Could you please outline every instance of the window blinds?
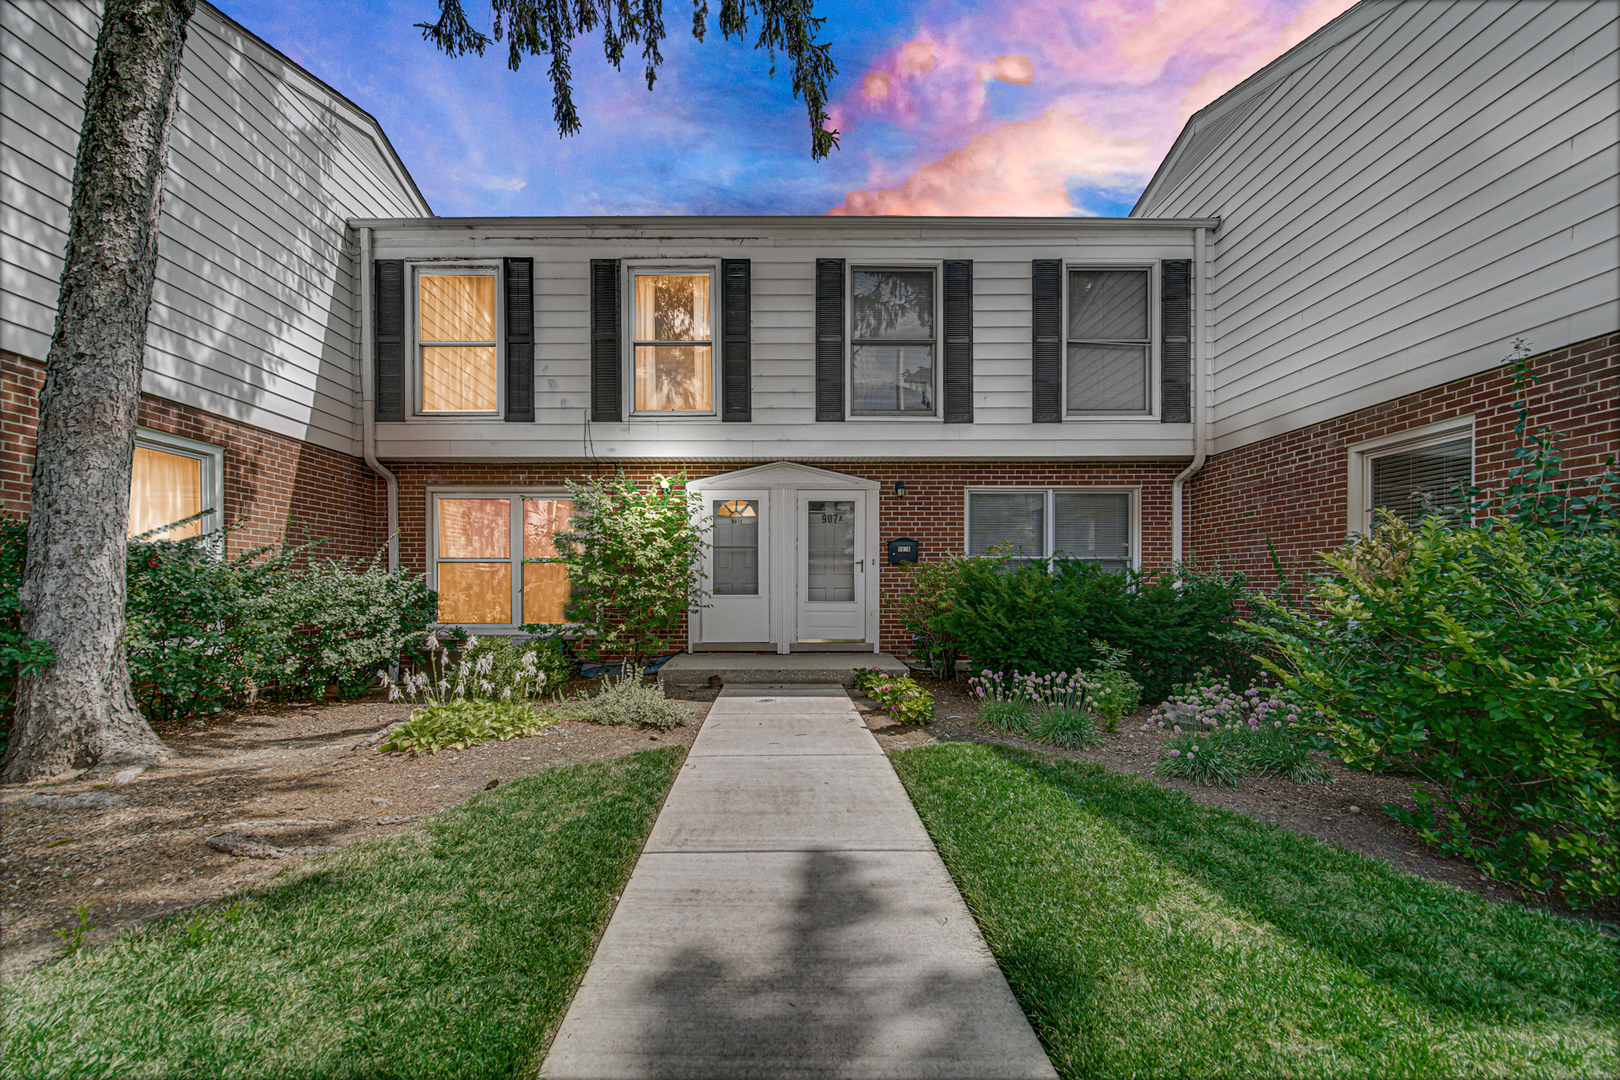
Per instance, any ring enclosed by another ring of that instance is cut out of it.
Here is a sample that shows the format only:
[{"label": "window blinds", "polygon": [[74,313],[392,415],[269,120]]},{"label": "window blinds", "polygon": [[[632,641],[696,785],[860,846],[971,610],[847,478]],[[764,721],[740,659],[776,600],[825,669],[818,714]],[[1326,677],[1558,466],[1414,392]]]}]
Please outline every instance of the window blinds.
[{"label": "window blinds", "polygon": [[1044,556],[1046,492],[1016,492],[1012,493],[974,493],[970,495],[969,555],[983,555],[996,544],[1010,544],[1014,555],[1039,558]]},{"label": "window blinds", "polygon": [[1372,507],[1386,509],[1411,524],[1417,524],[1425,515],[1460,505],[1454,490],[1458,484],[1469,484],[1472,478],[1472,441],[1468,436],[1458,439],[1374,458],[1372,464]]},{"label": "window blinds", "polygon": [[1055,492],[1053,498],[1053,555],[1060,557],[1095,560],[1111,568],[1122,568],[1130,563],[1130,496],[1126,493],[1092,493]]}]

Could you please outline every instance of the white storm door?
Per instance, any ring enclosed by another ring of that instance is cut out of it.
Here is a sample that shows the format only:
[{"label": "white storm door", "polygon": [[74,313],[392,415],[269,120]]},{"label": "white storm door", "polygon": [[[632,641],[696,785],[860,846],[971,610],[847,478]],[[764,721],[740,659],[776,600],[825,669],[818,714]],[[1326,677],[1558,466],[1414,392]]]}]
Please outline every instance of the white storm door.
[{"label": "white storm door", "polygon": [[769,588],[770,574],[768,551],[768,492],[758,491],[706,491],[704,495],[710,528],[707,567],[708,606],[701,611],[701,636],[703,643],[767,643],[772,641]]},{"label": "white storm door", "polygon": [[796,640],[801,643],[866,641],[865,594],[865,493],[861,491],[800,491],[797,502],[799,521],[797,527],[798,595]]}]

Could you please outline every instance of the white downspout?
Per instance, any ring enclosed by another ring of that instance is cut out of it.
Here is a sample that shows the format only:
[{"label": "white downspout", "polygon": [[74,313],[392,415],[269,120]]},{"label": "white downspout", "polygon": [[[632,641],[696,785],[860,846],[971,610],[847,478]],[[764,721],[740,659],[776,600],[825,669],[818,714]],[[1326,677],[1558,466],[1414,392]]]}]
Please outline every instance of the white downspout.
[{"label": "white downspout", "polygon": [[1203,468],[1208,455],[1209,434],[1212,428],[1208,414],[1212,404],[1212,362],[1209,345],[1208,322],[1210,273],[1206,256],[1206,228],[1200,227],[1195,230],[1194,364],[1195,368],[1193,400],[1194,456],[1191,462],[1174,480],[1172,486],[1172,562],[1177,565],[1183,561],[1184,504],[1183,497],[1185,483]]},{"label": "white downspout", "polygon": [[371,239],[371,228],[360,228],[360,259],[357,277],[361,312],[360,343],[362,403],[363,453],[366,464],[384,479],[386,487],[388,568],[391,573],[399,569],[399,543],[398,484],[397,477],[381,464],[376,455],[374,341]]}]

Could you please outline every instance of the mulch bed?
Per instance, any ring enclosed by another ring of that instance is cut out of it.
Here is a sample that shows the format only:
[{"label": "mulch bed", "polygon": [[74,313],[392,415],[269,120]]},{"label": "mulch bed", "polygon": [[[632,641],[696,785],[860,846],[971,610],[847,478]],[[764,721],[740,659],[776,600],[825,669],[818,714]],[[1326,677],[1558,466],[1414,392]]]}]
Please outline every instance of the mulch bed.
[{"label": "mulch bed", "polygon": [[975,726],[979,703],[969,693],[965,678],[944,682],[919,674],[915,678],[935,695],[936,721],[926,729],[892,723],[877,704],[861,697],[856,699],[883,746],[896,749],[947,741],[966,740],[1007,744],[1101,764],[1184,793],[1201,804],[1241,812],[1273,824],[1389,863],[1415,874],[1495,899],[1512,900],[1559,914],[1590,918],[1490,879],[1464,859],[1436,857],[1411,829],[1380,810],[1387,804],[1413,807],[1412,792],[1417,786],[1437,790],[1414,775],[1350,770],[1332,758],[1319,758],[1333,776],[1329,784],[1300,784],[1277,776],[1247,777],[1236,787],[1206,786],[1185,780],[1161,778],[1153,772],[1172,733],[1143,725],[1153,710],[1145,706],[1126,718],[1096,748],[1080,751],[1066,750]]},{"label": "mulch bed", "polygon": [[[160,736],[179,756],[125,785],[116,787],[75,781],[0,788],[0,976],[29,970],[48,960],[59,940],[51,930],[75,924],[74,904],[90,903],[91,943],[107,940],[123,926],[197,905],[262,881],[289,860],[234,856],[208,847],[207,838],[231,831],[260,838],[282,850],[321,850],[392,833],[405,824],[499,784],[532,775],[550,767],[612,757],[658,746],[690,746],[714,696],[713,691],[682,695],[691,717],[686,726],[667,732],[560,721],[540,734],[417,758],[377,751],[364,745],[380,729],[409,715],[410,707],[374,697],[346,703],[263,706],[158,728]],[[31,807],[23,800],[42,791],[57,794],[98,793],[128,803],[111,809]]]}]

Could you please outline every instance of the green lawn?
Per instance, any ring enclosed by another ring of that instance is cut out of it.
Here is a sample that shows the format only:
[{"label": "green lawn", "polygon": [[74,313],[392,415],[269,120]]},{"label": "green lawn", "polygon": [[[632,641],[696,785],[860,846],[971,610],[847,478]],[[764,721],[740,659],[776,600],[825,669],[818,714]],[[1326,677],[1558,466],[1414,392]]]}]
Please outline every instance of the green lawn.
[{"label": "green lawn", "polygon": [[1620,944],[1582,926],[1416,878],[1378,862],[1230,812],[1204,808],[1184,796],[1092,764],[1002,746],[953,744],[896,752],[895,767],[1060,1074],[1070,1077],[1363,1076],[1615,1077],[1620,1071]]},{"label": "green lawn", "polygon": [[0,1075],[98,1077],[503,1077],[535,1074],[546,1035],[559,1023],[685,752],[671,747],[612,760],[550,770],[443,811],[417,830],[308,861],[252,893],[123,937],[118,942],[8,983],[0,1026]]}]

